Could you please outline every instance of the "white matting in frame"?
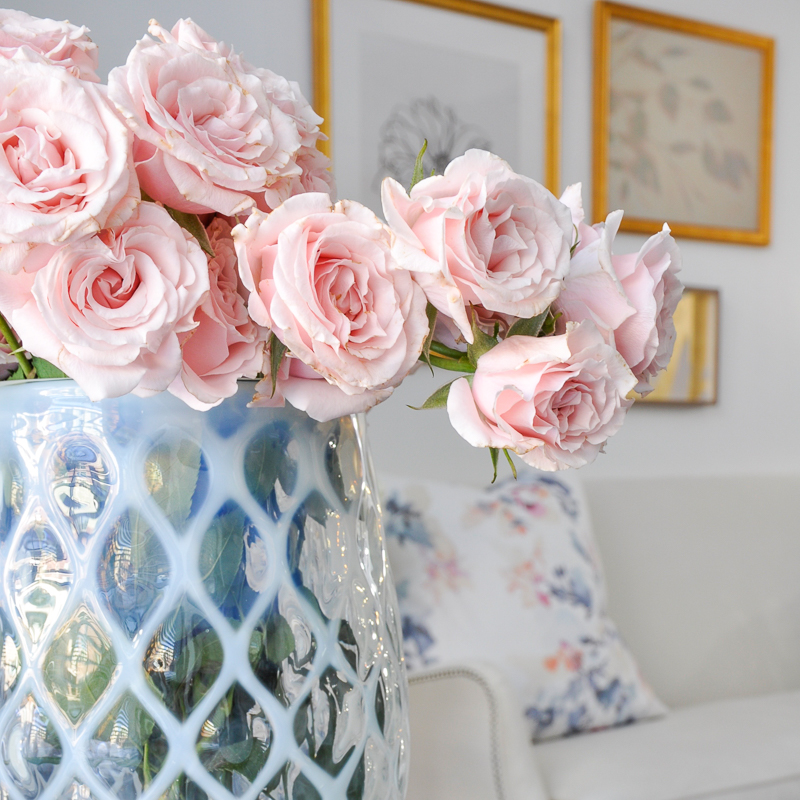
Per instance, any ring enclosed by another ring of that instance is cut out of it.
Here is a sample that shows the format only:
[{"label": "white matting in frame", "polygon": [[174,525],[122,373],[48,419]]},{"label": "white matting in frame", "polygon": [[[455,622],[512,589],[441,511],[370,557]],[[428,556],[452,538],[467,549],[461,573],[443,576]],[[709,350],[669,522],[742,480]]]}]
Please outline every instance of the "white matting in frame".
[{"label": "white matting in frame", "polygon": [[339,196],[357,200],[380,212],[380,181],[388,174],[408,186],[416,155],[425,137],[429,143],[424,166],[441,174],[449,161],[473,147],[490,150],[506,159],[515,170],[558,189],[558,127],[559,21],[496,6],[462,0],[315,0],[315,106],[326,119]]}]

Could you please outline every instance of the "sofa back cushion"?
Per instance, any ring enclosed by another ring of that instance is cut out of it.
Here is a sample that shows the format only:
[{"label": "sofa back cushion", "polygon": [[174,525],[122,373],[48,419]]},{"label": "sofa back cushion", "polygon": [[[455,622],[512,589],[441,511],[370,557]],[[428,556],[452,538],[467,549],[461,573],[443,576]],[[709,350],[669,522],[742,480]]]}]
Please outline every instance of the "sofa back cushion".
[{"label": "sofa back cushion", "polygon": [[637,665],[606,612],[605,584],[582,492],[574,476],[563,473],[552,475],[525,471],[517,482],[511,479],[484,490],[397,478],[384,481],[384,526],[400,604],[408,669],[494,661],[506,674],[529,721],[533,738],[541,739],[629,722],[662,713],[664,708],[640,676]]},{"label": "sofa back cushion", "polygon": [[585,480],[593,524],[606,568],[611,613],[656,691],[671,707],[734,697],[800,689],[800,476],[749,475],[737,476]]}]

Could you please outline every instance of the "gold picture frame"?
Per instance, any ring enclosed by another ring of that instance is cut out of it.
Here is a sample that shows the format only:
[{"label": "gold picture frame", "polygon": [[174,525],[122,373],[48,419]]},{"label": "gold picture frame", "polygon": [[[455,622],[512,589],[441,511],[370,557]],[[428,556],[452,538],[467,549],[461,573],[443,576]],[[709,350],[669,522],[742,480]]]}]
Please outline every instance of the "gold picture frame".
[{"label": "gold picture frame", "polygon": [[[544,84],[542,88],[543,108],[537,110],[537,119],[542,119],[544,145],[541,160],[543,169],[541,175],[532,175],[557,194],[560,188],[561,61],[561,25],[560,20],[508,7],[472,0],[371,0],[364,7],[376,8],[379,3],[421,7],[449,12],[495,23],[501,23],[544,34],[545,67]],[[344,173],[337,148],[337,112],[334,87],[336,63],[336,42],[332,40],[332,6],[338,2],[353,2],[353,0],[311,0],[312,26],[313,92],[315,110],[325,119],[321,130],[330,138],[320,146],[334,160],[334,171],[339,167]]]},{"label": "gold picture frame", "polygon": [[666,220],[675,236],[754,245],[768,245],[770,237],[771,165],[774,62],[774,40],[764,36],[602,0],[595,3],[593,190],[593,216],[597,222],[617,207],[627,209],[620,230],[647,233],[657,232]]},{"label": "gold picture frame", "polygon": [[674,315],[676,334],[675,346],[669,365],[653,382],[654,390],[636,403],[650,405],[716,405],[718,393],[720,300],[718,290],[686,287]]}]

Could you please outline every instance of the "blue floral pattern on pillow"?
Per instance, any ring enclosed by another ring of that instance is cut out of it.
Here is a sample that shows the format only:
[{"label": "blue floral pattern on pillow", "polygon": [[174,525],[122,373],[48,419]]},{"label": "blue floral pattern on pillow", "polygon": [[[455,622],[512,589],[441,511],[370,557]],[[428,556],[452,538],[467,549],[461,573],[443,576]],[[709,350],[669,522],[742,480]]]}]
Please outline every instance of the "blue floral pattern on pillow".
[{"label": "blue floral pattern on pillow", "polygon": [[534,740],[622,724],[663,713],[664,708],[640,676],[637,665],[607,614],[603,575],[579,485],[572,479],[529,473],[481,491],[446,484],[391,480],[385,491],[384,526],[400,603],[406,662],[410,670],[487,659],[501,665],[518,694]]}]

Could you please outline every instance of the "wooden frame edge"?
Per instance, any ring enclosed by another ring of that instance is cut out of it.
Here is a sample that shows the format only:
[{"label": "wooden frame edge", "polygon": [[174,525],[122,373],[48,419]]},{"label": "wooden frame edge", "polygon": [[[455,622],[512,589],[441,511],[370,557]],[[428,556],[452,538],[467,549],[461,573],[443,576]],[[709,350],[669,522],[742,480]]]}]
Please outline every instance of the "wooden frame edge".
[{"label": "wooden frame edge", "polygon": [[[643,406],[668,407],[678,408],[685,407],[703,407],[712,406],[718,404],[719,386],[720,354],[721,346],[720,340],[721,322],[721,291],[717,288],[694,286],[685,286],[683,290],[715,297],[716,307],[716,330],[714,339],[715,347],[712,357],[714,368],[714,374],[713,397],[708,400],[651,400],[646,397],[637,399],[634,405]],[[701,342],[701,337],[697,336],[694,342],[695,353]]]},{"label": "wooden frame edge", "polygon": [[[596,222],[604,220],[608,212],[608,177],[607,170],[610,73],[608,37],[610,20],[615,17],[695,36],[715,39],[760,50],[763,58],[760,119],[761,125],[757,227],[753,230],[670,222],[672,233],[679,237],[761,246],[769,245],[771,225],[772,145],[774,105],[774,39],[757,34],[604,0],[595,0],[594,38],[593,117],[592,219]],[[663,222],[653,219],[623,217],[619,230],[649,234],[660,232]]]},{"label": "wooden frame edge", "polygon": [[[562,75],[561,20],[510,7],[497,5],[476,0],[397,0],[470,15],[540,31],[546,35],[545,113],[544,136],[544,184],[556,194],[560,194],[561,82]],[[324,120],[320,127],[328,138],[319,144],[319,149],[330,157],[332,130],[330,0],[311,0],[312,56],[312,70],[314,109]]]}]

